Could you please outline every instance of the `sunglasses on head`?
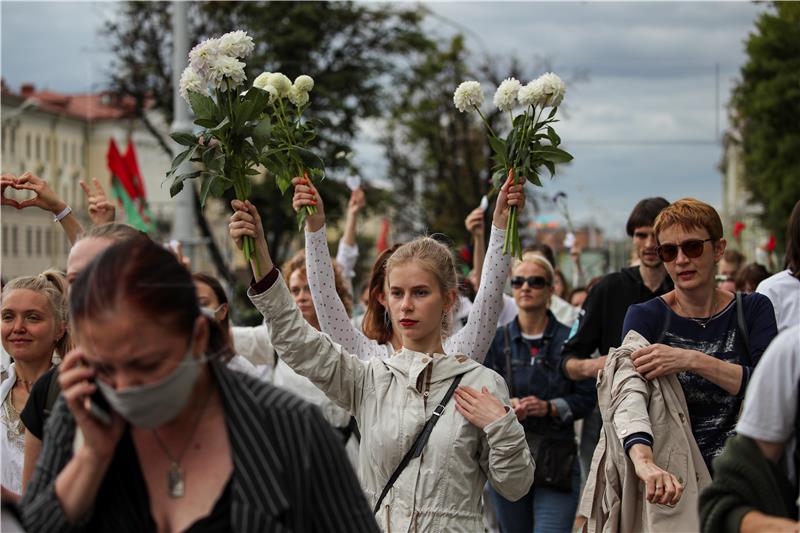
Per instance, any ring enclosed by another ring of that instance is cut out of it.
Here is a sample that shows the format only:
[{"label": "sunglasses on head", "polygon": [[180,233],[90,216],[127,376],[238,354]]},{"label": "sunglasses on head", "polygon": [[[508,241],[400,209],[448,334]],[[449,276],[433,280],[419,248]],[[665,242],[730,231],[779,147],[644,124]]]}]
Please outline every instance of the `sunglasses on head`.
[{"label": "sunglasses on head", "polygon": [[675,260],[678,254],[679,248],[687,258],[698,258],[703,254],[705,242],[714,241],[710,238],[705,240],[697,239],[693,239],[687,240],[679,244],[672,244],[670,243],[657,246],[656,251],[663,262],[670,262]]},{"label": "sunglasses on head", "polygon": [[522,288],[527,281],[528,286],[534,289],[542,289],[550,284],[545,277],[541,276],[521,277],[523,276],[515,276],[511,278],[511,286],[516,289]]}]

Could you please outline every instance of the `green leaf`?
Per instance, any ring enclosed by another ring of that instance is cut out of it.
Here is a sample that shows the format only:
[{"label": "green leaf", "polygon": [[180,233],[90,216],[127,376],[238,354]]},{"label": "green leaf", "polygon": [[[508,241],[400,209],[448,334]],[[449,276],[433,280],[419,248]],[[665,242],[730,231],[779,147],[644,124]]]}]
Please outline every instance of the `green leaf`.
[{"label": "green leaf", "polygon": [[186,146],[192,146],[198,144],[198,138],[194,135],[190,133],[186,132],[174,132],[169,135],[174,141],[181,145]]},{"label": "green leaf", "polygon": [[324,163],[320,157],[313,152],[305,148],[298,146],[293,146],[294,151],[298,154],[304,164],[305,168],[310,169],[320,169],[324,171]]},{"label": "green leaf", "polygon": [[197,119],[214,119],[217,112],[217,107],[214,101],[208,96],[196,92],[190,91],[188,95],[190,105],[194,114]]},{"label": "green leaf", "polygon": [[507,172],[501,169],[496,171],[492,176],[492,182],[494,190],[499,190],[502,186],[507,177]]},{"label": "green leaf", "polygon": [[195,178],[201,174],[198,170],[197,172],[193,172],[176,176],[175,177],[170,187],[170,196],[173,197],[177,195],[183,188],[183,182],[186,180]]},{"label": "green leaf", "polygon": [[291,184],[291,179],[283,175],[277,175],[276,178],[276,183],[282,195],[284,194]]},{"label": "green leaf", "polygon": [[549,170],[551,178],[554,177],[555,173],[555,164],[551,161],[545,160],[541,163]]},{"label": "green leaf", "polygon": [[174,174],[177,170],[183,163],[185,161],[191,158],[197,148],[197,144],[180,153],[173,160],[171,169],[167,174],[167,178]]},{"label": "green leaf", "polygon": [[566,163],[572,160],[573,156],[567,152],[559,148],[551,146],[538,145],[532,152],[533,154],[547,161],[551,161],[554,163]]},{"label": "green leaf", "polygon": [[490,136],[489,141],[491,147],[494,153],[500,156],[504,162],[507,160],[507,147],[506,142],[499,138],[498,137]]},{"label": "green leaf", "polygon": [[556,113],[558,108],[557,107],[553,107],[551,110],[551,111],[548,116],[548,120],[553,118],[554,117]]},{"label": "green leaf", "polygon": [[208,195],[211,190],[212,186],[218,178],[218,175],[214,174],[204,180],[203,185],[201,189],[200,202],[201,200],[201,207],[205,207],[206,200]]},{"label": "green leaf", "polygon": [[211,118],[199,118],[193,121],[195,122],[193,123],[204,128],[209,128],[207,129],[214,128],[219,122]]},{"label": "green leaf", "polygon": [[252,132],[252,138],[257,151],[260,152],[266,147],[270,139],[272,128],[270,117],[265,117],[256,125]]},{"label": "green leaf", "polygon": [[253,87],[247,91],[247,93],[238,104],[235,113],[235,121],[234,125],[237,130],[248,121],[259,116],[263,112],[267,105],[269,100],[269,93],[259,88]]},{"label": "green leaf", "polygon": [[552,145],[556,147],[561,143],[561,139],[560,138],[552,127],[548,126],[547,129],[547,136],[552,144]]},{"label": "green leaf", "polygon": [[221,132],[223,130],[229,127],[230,123],[230,119],[227,116],[221,120],[218,124],[209,130],[209,133]]}]

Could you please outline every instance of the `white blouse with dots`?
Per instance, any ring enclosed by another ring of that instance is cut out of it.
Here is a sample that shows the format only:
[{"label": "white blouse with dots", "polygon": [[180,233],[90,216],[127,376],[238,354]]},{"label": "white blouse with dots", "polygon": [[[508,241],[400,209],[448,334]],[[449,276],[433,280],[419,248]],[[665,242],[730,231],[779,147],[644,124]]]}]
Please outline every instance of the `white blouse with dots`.
[{"label": "white blouse with dots", "polygon": [[[335,289],[334,274],[327,239],[327,230],[325,225],[315,232],[305,231],[306,241],[305,245],[307,276],[321,330],[342,346],[349,353],[357,354],[363,361],[374,357],[389,357],[395,352],[391,344],[381,344],[367,337],[353,326]],[[495,334],[499,316],[503,306],[503,291],[509,268],[511,256],[502,254],[502,246],[506,231],[492,226],[479,288],[466,325],[453,335],[446,339],[443,346],[445,353],[459,353],[464,354],[479,362],[483,361]]]}]

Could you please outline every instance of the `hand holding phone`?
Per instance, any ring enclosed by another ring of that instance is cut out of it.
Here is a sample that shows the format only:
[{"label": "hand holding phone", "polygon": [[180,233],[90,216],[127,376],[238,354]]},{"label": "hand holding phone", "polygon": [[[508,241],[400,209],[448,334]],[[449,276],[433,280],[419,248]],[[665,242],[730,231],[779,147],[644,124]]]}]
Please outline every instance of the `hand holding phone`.
[{"label": "hand holding phone", "polygon": [[111,424],[111,408],[107,401],[99,389],[98,389],[90,396],[89,403],[89,414],[107,426]]}]

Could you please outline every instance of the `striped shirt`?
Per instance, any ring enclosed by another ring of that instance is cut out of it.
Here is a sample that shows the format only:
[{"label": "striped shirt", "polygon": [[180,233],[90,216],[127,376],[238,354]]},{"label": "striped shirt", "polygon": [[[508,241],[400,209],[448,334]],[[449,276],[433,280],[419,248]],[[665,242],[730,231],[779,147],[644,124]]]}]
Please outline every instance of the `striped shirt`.
[{"label": "striped shirt", "polygon": [[[338,437],[316,408],[288,392],[227,369],[222,363],[212,362],[210,366],[218,384],[223,404],[233,463],[230,492],[230,531],[242,532],[337,531],[344,532],[379,531]],[[68,523],[55,494],[55,478],[71,458],[76,423],[61,397],[47,423],[42,454],[21,504],[24,524],[28,532],[53,531],[111,531],[115,533],[153,531],[154,525],[150,512],[147,490],[137,484],[142,475],[120,460],[112,461],[102,483],[91,513],[78,525]],[[126,443],[120,442],[116,455],[128,455],[120,449]]]}]

